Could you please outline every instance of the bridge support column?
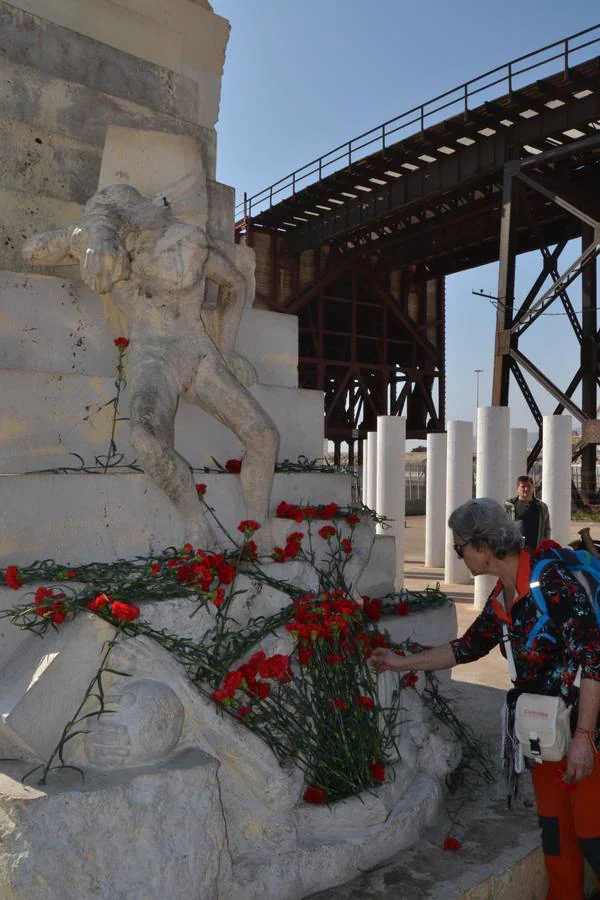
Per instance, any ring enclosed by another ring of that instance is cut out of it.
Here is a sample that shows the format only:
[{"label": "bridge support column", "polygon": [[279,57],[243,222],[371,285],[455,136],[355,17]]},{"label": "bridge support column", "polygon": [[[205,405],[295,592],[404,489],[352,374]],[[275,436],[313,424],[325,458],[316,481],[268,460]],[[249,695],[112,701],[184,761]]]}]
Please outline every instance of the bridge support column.
[{"label": "bridge support column", "polygon": [[[508,476],[510,432],[510,411],[507,406],[497,407],[478,408],[477,433],[476,496],[490,498],[502,504],[509,496]],[[496,581],[495,576],[482,575],[475,577],[474,605],[477,610],[481,610]]]},{"label": "bridge support column", "polygon": [[511,337],[510,330],[513,318],[517,224],[516,195],[517,184],[516,177],[520,169],[520,161],[505,163],[503,178],[503,194],[501,220],[499,267],[497,298],[496,335],[492,393],[492,405],[497,406],[507,406],[509,397],[509,384],[511,365],[509,351],[515,339]]},{"label": "bridge support column", "polygon": [[563,545],[569,544],[570,536],[571,501],[571,447],[572,419],[570,415],[544,415],[543,428],[542,471],[542,499],[548,506],[550,515],[551,535],[554,540]]},{"label": "bridge support column", "polygon": [[[447,449],[447,474],[445,524],[453,510],[473,497],[473,424],[468,421],[449,421],[448,426]],[[470,584],[471,576],[463,560],[458,558],[454,550],[452,532],[446,526],[445,567],[444,579],[445,583]]]},{"label": "bridge support column", "polygon": [[426,520],[425,543],[425,566],[440,567],[444,565],[444,557],[447,528],[445,510],[445,503],[447,472],[446,466],[447,446],[447,435],[443,433],[431,433],[427,437],[426,484]]},{"label": "bridge support column", "polygon": [[[597,304],[597,282],[596,259],[592,258],[582,269],[582,330],[583,334],[581,348],[582,394],[582,412],[592,420],[597,420],[597,377],[598,365]],[[584,446],[581,457],[581,487],[583,495],[594,501],[597,487],[596,478],[596,440]],[[582,225],[582,254],[597,240],[594,230],[590,225]],[[586,439],[584,422],[582,428],[582,439]]]}]

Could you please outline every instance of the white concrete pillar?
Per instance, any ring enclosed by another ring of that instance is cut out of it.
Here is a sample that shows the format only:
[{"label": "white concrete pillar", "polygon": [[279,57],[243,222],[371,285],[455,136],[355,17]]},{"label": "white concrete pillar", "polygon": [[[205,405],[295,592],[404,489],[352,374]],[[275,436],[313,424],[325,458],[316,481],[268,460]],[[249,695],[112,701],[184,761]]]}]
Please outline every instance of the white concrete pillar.
[{"label": "white concrete pillar", "polygon": [[366,505],[371,509],[376,510],[377,492],[377,431],[371,431],[367,433],[367,498]]},{"label": "white concrete pillar", "polygon": [[[477,431],[476,479],[476,496],[491,498],[502,504],[509,496],[510,411],[508,407],[493,406],[478,408]],[[497,579],[493,576],[484,575],[475,577],[474,604],[476,609],[481,611]]]},{"label": "white concrete pillar", "polygon": [[444,579],[445,583],[466,584],[470,583],[471,577],[463,561],[458,558],[453,548],[453,534],[447,527],[447,521],[452,511],[473,497],[473,426],[472,422],[455,420],[448,423],[447,438],[447,467],[446,506],[444,518],[445,534],[445,572]]},{"label": "white concrete pillar", "polygon": [[405,486],[406,444],[406,418],[398,416],[377,416],[377,487],[376,506],[377,512],[390,520],[390,528],[377,527],[377,534],[395,535],[395,589],[399,591],[403,587],[404,565]]},{"label": "white concrete pillar", "polygon": [[367,502],[368,494],[368,464],[367,466],[368,443],[368,439],[363,439],[362,444],[362,482],[361,486],[362,492],[362,501],[365,506],[369,504]]},{"label": "white concrete pillar", "polygon": [[446,492],[447,452],[447,435],[443,433],[430,433],[427,437],[426,480],[426,512],[425,535],[425,566],[444,567],[446,536],[447,527],[445,514]]},{"label": "white concrete pillar", "polygon": [[510,428],[510,435],[509,462],[509,478],[507,499],[516,495],[516,481],[519,476],[527,474],[527,428]]},{"label": "white concrete pillar", "polygon": [[542,500],[548,505],[552,539],[563,545],[569,544],[570,536],[571,498],[571,463],[572,447],[571,443],[572,419],[570,415],[545,415],[543,419],[542,470]]}]

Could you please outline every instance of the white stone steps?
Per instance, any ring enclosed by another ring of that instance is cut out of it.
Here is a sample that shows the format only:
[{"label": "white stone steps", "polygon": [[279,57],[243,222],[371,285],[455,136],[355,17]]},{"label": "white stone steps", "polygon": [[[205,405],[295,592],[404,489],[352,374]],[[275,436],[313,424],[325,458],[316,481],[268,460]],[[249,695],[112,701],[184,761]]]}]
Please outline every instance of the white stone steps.
[{"label": "white stone steps", "polygon": [[[40,372],[114,377],[117,359],[113,338],[127,335],[125,320],[109,297],[98,295],[82,284],[50,276],[0,271],[0,369],[26,369]],[[287,387],[297,387],[298,337],[298,321],[296,316],[256,309],[245,309],[237,340],[237,350],[251,361],[257,371],[260,384]]]},{"label": "white stone steps", "polygon": [[[0,567],[10,564],[25,565],[37,559],[51,558],[74,565],[95,561],[106,562],[160,551],[169,546],[183,544],[183,524],[178,512],[154,482],[138,473],[105,474],[49,474],[0,476]],[[291,503],[316,504],[330,502],[346,505],[350,503],[351,485],[349,476],[323,473],[281,473],[275,475],[271,507],[272,516],[281,499]],[[214,507],[223,526],[232,534],[241,520],[246,517],[238,475],[199,474],[197,480],[207,484],[206,502]]]},{"label": "white stone steps", "polygon": [[[2,393],[2,414],[0,422],[0,473],[8,474],[77,465],[70,453],[78,453],[88,465],[94,465],[96,456],[107,454],[111,432],[113,405],[107,406],[116,393],[114,378],[38,371],[0,369],[0,389]],[[295,388],[259,384],[249,389],[279,428],[280,437],[279,459],[297,460],[301,454],[312,460],[323,455],[323,393]],[[193,467],[213,466],[212,456],[223,464],[229,459],[242,457],[243,446],[228,429],[198,407],[181,400],[177,413],[175,427],[175,447]],[[129,442],[129,423],[123,421],[117,424],[116,443],[126,462],[134,461],[136,454]],[[119,417],[128,418],[128,392],[124,391],[119,404]]]}]

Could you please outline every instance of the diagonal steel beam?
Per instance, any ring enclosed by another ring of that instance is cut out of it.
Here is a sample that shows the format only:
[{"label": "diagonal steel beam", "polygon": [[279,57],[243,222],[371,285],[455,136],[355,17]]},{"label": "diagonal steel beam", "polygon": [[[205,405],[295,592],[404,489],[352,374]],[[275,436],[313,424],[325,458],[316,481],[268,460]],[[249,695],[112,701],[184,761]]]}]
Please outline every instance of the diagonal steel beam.
[{"label": "diagonal steel beam", "polygon": [[511,348],[509,352],[512,359],[516,361],[522,369],[524,369],[549,393],[570,413],[581,422],[588,420],[589,418],[579,407],[538,369],[533,362],[526,357],[518,350]]},{"label": "diagonal steel beam", "polygon": [[598,240],[589,245],[582,255],[577,258],[572,264],[560,277],[536,302],[523,316],[520,322],[514,322],[510,329],[511,333],[517,336],[521,335],[531,323],[548,308],[551,304],[581,273],[584,267],[590,263],[600,252],[600,244]]},{"label": "diagonal steel beam", "polygon": [[517,175],[523,182],[549,199],[568,212],[587,224],[594,228],[598,226],[599,222],[555,192],[546,187],[538,181],[525,174],[521,171]]}]

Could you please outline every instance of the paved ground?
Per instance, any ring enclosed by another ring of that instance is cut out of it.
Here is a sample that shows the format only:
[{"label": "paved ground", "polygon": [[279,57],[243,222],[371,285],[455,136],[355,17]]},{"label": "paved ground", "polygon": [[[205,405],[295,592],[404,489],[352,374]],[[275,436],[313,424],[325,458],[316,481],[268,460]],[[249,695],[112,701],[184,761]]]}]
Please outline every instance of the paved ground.
[{"label": "paved ground", "polygon": [[[314,895],[312,900],[455,900],[542,900],[545,896],[544,873],[532,793],[526,781],[522,795],[510,813],[507,809],[502,783],[498,781],[490,786],[479,786],[450,800],[447,810],[413,847],[399,854],[387,863],[346,885]],[[500,712],[505,691],[510,685],[505,661],[496,648],[487,658],[453,669],[451,693],[461,718],[473,727],[496,761],[500,740]],[[405,575],[407,588],[417,590],[438,581],[456,602],[459,635],[475,618],[472,585],[444,585],[442,569],[426,569],[424,565],[424,517],[409,517],[407,521],[405,540]],[[442,851],[443,838],[450,830],[461,833],[464,843],[459,853],[454,854]],[[600,537],[600,524],[591,525],[593,536]],[[585,523],[573,523],[573,537]],[[448,813],[456,820],[454,825]]]}]

